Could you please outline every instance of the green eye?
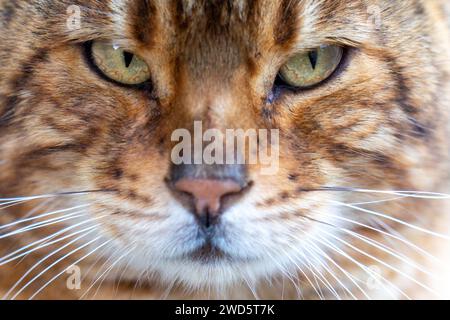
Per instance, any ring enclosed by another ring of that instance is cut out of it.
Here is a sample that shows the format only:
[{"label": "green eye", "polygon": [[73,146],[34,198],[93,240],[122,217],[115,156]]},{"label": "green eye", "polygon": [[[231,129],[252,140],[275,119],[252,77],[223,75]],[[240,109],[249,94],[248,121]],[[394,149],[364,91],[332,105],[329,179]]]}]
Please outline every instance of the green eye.
[{"label": "green eye", "polygon": [[94,63],[105,76],[119,83],[127,85],[136,85],[144,83],[150,79],[150,73],[148,65],[139,57],[136,55],[116,47],[110,43],[104,42],[96,41],[92,43],[91,52],[92,58]]},{"label": "green eye", "polygon": [[279,74],[282,80],[288,85],[297,88],[307,88],[320,83],[328,78],[338,68],[343,56],[343,49],[342,47],[330,45],[331,46],[322,46],[315,50],[298,54],[291,58],[281,69]]}]

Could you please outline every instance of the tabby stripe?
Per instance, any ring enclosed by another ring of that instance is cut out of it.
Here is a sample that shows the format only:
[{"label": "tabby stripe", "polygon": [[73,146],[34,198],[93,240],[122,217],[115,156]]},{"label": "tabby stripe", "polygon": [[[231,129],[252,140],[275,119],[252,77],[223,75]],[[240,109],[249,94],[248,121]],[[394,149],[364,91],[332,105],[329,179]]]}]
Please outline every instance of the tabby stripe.
[{"label": "tabby stripe", "polygon": [[153,36],[153,32],[155,29],[155,17],[157,13],[156,5],[150,0],[139,0],[134,2],[130,2],[130,5],[128,13],[131,21],[133,21],[133,26],[132,31],[133,37],[145,45],[151,45]]},{"label": "tabby stripe", "polygon": [[7,28],[14,17],[16,12],[17,7],[18,9],[18,5],[15,0],[11,2],[6,2],[0,11],[0,18],[1,16],[0,22],[1,22],[3,26]]},{"label": "tabby stripe", "polygon": [[283,46],[290,42],[294,41],[295,39],[299,23],[299,6],[297,0],[282,0],[278,13],[277,21],[275,25],[274,36],[276,44]]},{"label": "tabby stripe", "polygon": [[15,115],[17,105],[21,102],[20,101],[17,95],[26,85],[31,78],[37,66],[42,62],[46,61],[48,53],[46,49],[39,49],[30,59],[24,62],[20,73],[12,81],[12,95],[6,98],[5,105],[1,107],[2,112],[0,115],[0,128],[7,126],[11,122]]},{"label": "tabby stripe", "polygon": [[[348,162],[348,156],[363,157],[370,160],[374,163],[385,169],[394,170],[400,170],[402,169],[395,165],[395,159],[381,152],[371,151],[364,149],[351,147],[340,143],[334,143],[328,150],[329,153],[334,156],[334,160],[338,162]],[[344,156],[345,158],[341,160],[339,156]]]},{"label": "tabby stripe", "polygon": [[58,146],[44,147],[40,149],[35,149],[28,152],[23,155],[22,158],[27,160],[27,161],[31,159],[34,160],[38,158],[39,158],[51,155],[55,153],[70,151],[75,151],[80,153],[85,150],[88,146],[86,144],[80,143],[71,143],[73,144],[60,145]]},{"label": "tabby stripe", "polygon": [[15,106],[17,105],[18,101],[18,97],[14,95],[5,99],[6,100],[4,106],[2,114],[0,116],[0,127],[5,126],[13,119],[15,111]]}]

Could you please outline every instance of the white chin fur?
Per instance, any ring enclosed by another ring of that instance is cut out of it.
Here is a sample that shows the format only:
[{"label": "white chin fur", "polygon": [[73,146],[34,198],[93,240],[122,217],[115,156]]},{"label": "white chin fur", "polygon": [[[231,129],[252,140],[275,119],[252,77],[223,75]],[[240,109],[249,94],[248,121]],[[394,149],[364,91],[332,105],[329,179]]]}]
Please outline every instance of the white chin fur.
[{"label": "white chin fur", "polygon": [[[197,226],[191,214],[176,203],[171,203],[168,210],[167,219],[159,223],[156,230],[154,223],[127,226],[128,230],[136,232],[126,234],[129,242],[137,241],[139,245],[122,264],[127,265],[128,271],[124,277],[135,281],[141,278],[147,277],[160,282],[164,285],[170,285],[175,283],[184,285],[188,290],[202,289],[223,290],[238,284],[253,286],[258,284],[261,280],[268,279],[280,275],[295,277],[298,273],[298,267],[302,265],[308,252],[303,250],[305,240],[313,241],[315,235],[320,234],[325,237],[321,230],[326,227],[321,224],[308,225],[308,232],[295,234],[290,231],[291,236],[295,236],[295,240],[286,236],[288,230],[285,223],[263,222],[260,218],[264,216],[277,216],[272,212],[263,213],[250,205],[243,203],[232,209],[224,215],[221,227],[222,234],[214,241],[215,245],[232,258],[222,258],[206,262],[187,258],[183,258],[183,254],[192,252],[202,244],[201,239],[197,238]],[[322,209],[328,212],[332,209],[328,207]],[[298,225],[299,229],[302,225],[297,220]],[[313,257],[307,257],[311,262]]]}]

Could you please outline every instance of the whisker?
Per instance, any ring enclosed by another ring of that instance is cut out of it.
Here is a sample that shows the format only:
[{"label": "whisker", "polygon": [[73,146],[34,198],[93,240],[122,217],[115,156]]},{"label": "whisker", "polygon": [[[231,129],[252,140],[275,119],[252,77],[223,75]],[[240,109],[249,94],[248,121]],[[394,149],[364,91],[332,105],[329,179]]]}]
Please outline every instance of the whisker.
[{"label": "whisker", "polygon": [[260,300],[256,291],[254,285],[251,285],[248,279],[246,278],[248,277],[243,276],[244,281],[254,297],[255,300]]},{"label": "whisker", "polygon": [[144,270],[137,276],[137,280],[136,280],[134,285],[133,288],[131,295],[131,300],[135,294],[136,290],[140,287],[140,282],[141,282],[143,277],[144,277],[147,272],[148,274],[148,270]]},{"label": "whisker", "polygon": [[381,213],[371,210],[352,205],[337,201],[333,200],[328,200],[329,202],[340,205],[346,207],[354,209],[358,211],[370,214],[396,222],[400,224],[421,232],[440,238],[450,241],[450,236],[445,235],[426,229],[409,223],[394,217]]},{"label": "whisker", "polygon": [[[23,223],[54,215],[61,214],[59,213],[69,212],[76,209],[83,208],[90,206],[90,204],[83,204],[85,205],[80,205],[65,209],[58,210],[51,212],[42,214],[28,218],[17,220],[11,223],[3,225],[0,225],[0,230],[14,226]],[[80,213],[84,211],[82,211],[77,211],[77,213]]]},{"label": "whisker", "polygon": [[127,272],[135,257],[131,257],[131,259],[126,261],[125,267],[123,269],[117,281],[117,285],[115,287],[114,292],[114,296],[118,296],[117,295],[119,291],[120,286],[124,276]]},{"label": "whisker", "polygon": [[[159,300],[167,300],[167,299],[174,287],[176,282],[176,279],[173,279],[167,286],[163,293],[162,293],[158,299]],[[208,287],[208,299],[210,299],[210,293],[209,291],[210,287]]]},{"label": "whisker", "polygon": [[285,271],[285,267],[280,264],[270,253],[268,249],[266,252],[270,259],[279,267],[281,272],[290,280],[297,292],[297,294],[301,295],[301,293],[291,274],[290,275],[286,269]]},{"label": "whisker", "polygon": [[[352,299],[356,300],[356,298],[352,292],[347,288],[331,269],[328,265],[324,266],[320,259],[316,257],[319,253],[321,256],[326,258],[326,257],[316,250],[307,245],[307,243],[311,244],[313,244],[309,242],[311,241],[305,240],[305,244],[304,249],[328,272],[331,276],[344,290],[346,292],[352,297]],[[336,264],[333,259],[329,258],[327,260],[333,263],[333,265]],[[346,277],[351,277],[346,273],[348,272],[343,272]],[[340,296],[338,299],[341,300]],[[336,294],[339,296],[337,293]]]},{"label": "whisker", "polygon": [[[404,197],[424,199],[430,199],[443,200],[450,199],[450,194],[441,193],[435,192],[417,191],[405,190],[378,190],[358,188],[346,187],[341,187],[325,186],[320,188],[311,190],[309,191],[325,191],[348,192],[363,193],[382,194],[391,195]],[[303,191],[300,188],[299,191]]]},{"label": "whisker", "polygon": [[[323,223],[334,228],[351,236],[361,240],[369,245],[378,249],[396,258],[414,268],[426,274],[431,277],[435,278],[437,277],[425,269],[425,267],[417,264],[407,257],[387,246],[375,240],[345,228],[341,227],[328,223]],[[308,216],[301,216],[307,219],[317,222],[322,222],[312,218]],[[337,216],[327,214],[325,215],[337,218]]]},{"label": "whisker", "polygon": [[323,231],[323,232],[340,242],[354,250],[379,263],[393,271],[412,281],[423,288],[431,293],[432,293],[438,297],[439,297],[439,294],[424,284],[405,273],[397,268],[383,261],[364,251],[352,245],[346,241],[324,230]]},{"label": "whisker", "polygon": [[6,238],[19,234],[33,230],[45,227],[63,222],[69,220],[80,218],[85,216],[85,214],[77,214],[81,212],[83,211],[77,212],[70,214],[67,215],[62,218],[61,217],[50,219],[46,221],[40,222],[34,224],[2,235],[0,235],[0,240]]},{"label": "whisker", "polygon": [[[90,230],[69,242],[63,246],[54,251],[47,255],[36,263],[24,274],[22,276],[12,287],[4,296],[2,299],[6,300],[7,298],[17,287],[26,277],[28,275],[35,269],[45,261],[57,253],[63,250],[72,244],[81,239],[85,237],[95,230]],[[16,293],[11,299],[13,300],[38,278],[52,267],[62,260],[62,257],[45,269],[31,280]]]},{"label": "whisker", "polygon": [[351,231],[344,228],[338,228],[343,232],[348,234],[386,253],[396,258],[410,266],[420,271],[429,276],[436,279],[437,277],[433,274],[425,269],[425,267],[417,264],[407,257],[401,254],[394,251],[390,248],[377,241]]},{"label": "whisker", "polygon": [[[318,265],[331,275],[338,283],[342,285],[340,281],[332,271],[328,264],[317,257],[315,253],[315,250],[311,251],[306,247],[302,248],[307,251],[309,255],[311,255],[314,259]],[[335,291],[333,287],[327,279],[322,273],[319,268],[313,266],[315,270],[319,273],[320,277],[326,282],[325,286],[338,300],[342,300],[339,294]],[[291,237],[296,240],[296,235],[289,234],[287,235]],[[298,251],[297,248],[291,246],[294,250]],[[305,256],[303,252],[303,255],[306,259],[306,261],[310,261]],[[346,291],[347,291],[346,287],[342,286],[345,292]],[[293,226],[293,223],[289,225]]]},{"label": "whisker", "polygon": [[319,292],[315,285],[314,285],[310,279],[300,266],[298,266],[297,262],[293,260],[290,256],[285,250],[281,249],[289,259],[293,262],[300,272],[306,278],[308,282],[321,300],[323,297]]},{"label": "whisker", "polygon": [[0,210],[4,210],[11,207],[22,204],[28,201],[29,200],[18,200],[14,201],[9,201],[1,203],[0,204]]},{"label": "whisker", "polygon": [[[67,271],[65,270],[64,270],[56,275],[46,283],[29,298],[29,301],[33,299],[43,290],[50,284],[59,277]],[[76,265],[94,253],[98,250],[106,245],[112,241],[112,239],[111,239],[107,241],[98,246],[94,249],[89,252],[81,258],[79,259],[74,263],[71,265]],[[101,238],[101,235],[93,240],[81,247],[77,249],[77,251],[81,250],[83,248],[91,244],[95,241]],[[68,255],[72,254],[76,252],[73,252],[65,256],[70,256]],[[64,256],[61,260],[65,258]]]},{"label": "whisker", "polygon": [[46,195],[28,196],[24,197],[6,198],[0,198],[0,203],[3,205],[10,203],[18,202],[23,201],[23,202],[35,200],[50,198],[53,198],[57,196],[56,194],[44,194]]},{"label": "whisker", "polygon": [[[112,271],[114,266],[111,266],[110,270],[104,275],[103,274],[103,278],[98,286],[94,295],[92,298],[92,299],[96,299],[95,298],[99,292],[102,286],[104,281],[105,281],[108,274]],[[127,253],[124,254],[124,256],[128,256],[136,247],[132,248],[130,248]],[[118,261],[117,261],[113,264],[117,264]],[[121,260],[123,259],[121,258],[117,258]]]},{"label": "whisker", "polygon": [[[104,267],[114,259],[115,259],[115,254],[110,254],[109,256],[98,269],[98,270],[94,276],[93,278],[96,279],[99,275],[101,271],[103,268]],[[95,266],[102,258],[102,257],[103,256],[99,255],[98,259],[95,260],[90,268],[85,272],[85,276],[83,280],[84,280],[87,278],[91,271]],[[105,250],[101,251],[104,253]],[[84,295],[83,293],[83,297],[86,293],[86,291]],[[95,281],[94,279],[93,281]]]},{"label": "whisker", "polygon": [[[323,239],[323,240],[328,242],[327,240],[319,235],[314,239],[327,247],[340,254],[359,266],[362,270],[369,274],[373,273],[372,271],[362,264],[358,262],[340,249],[330,247],[318,239],[316,238],[319,237]],[[304,239],[304,242],[310,243],[310,245],[314,246],[319,254],[324,257],[328,260],[335,264],[338,269],[342,272],[352,281],[353,277],[346,271],[341,268],[336,262],[318,247],[309,239]],[[303,218],[307,220],[311,220],[318,223],[322,223],[327,226],[335,228],[339,228],[331,224],[323,222],[319,220],[313,219],[307,216],[302,215],[302,219]],[[368,299],[370,299],[362,288],[360,288],[355,282],[355,284]],[[341,282],[332,274],[331,274],[340,285],[342,286]],[[394,285],[385,279],[380,275],[381,279],[382,278],[391,285]],[[292,235],[294,239],[296,239],[296,235]],[[301,230],[305,235],[306,231]],[[304,250],[308,250],[306,246]],[[401,293],[403,292],[397,288]],[[345,285],[343,288],[345,289]],[[319,262],[320,264],[320,259]]]},{"label": "whisker", "polygon": [[27,218],[32,216],[36,213],[40,211],[42,208],[46,207],[46,210],[50,211],[57,207],[59,205],[59,201],[58,200],[54,201],[53,199],[49,198],[50,199],[46,199],[32,209],[27,212],[22,218]]},{"label": "whisker", "polygon": [[[86,230],[86,229],[79,231],[75,232],[50,242],[46,242],[68,231],[76,228],[84,224],[106,217],[106,215],[97,218],[93,218],[76,224],[59,231],[49,236],[42,239],[36,241],[12,252],[0,258],[0,266],[2,266],[21,258],[31,253],[54,244],[62,241],[66,239],[74,236]],[[19,253],[35,245],[42,243],[43,242],[45,243],[22,253]]]},{"label": "whisker", "polygon": [[[97,279],[101,271],[111,260],[115,259],[115,254],[111,254],[103,263],[98,269],[97,273],[94,275],[93,279],[96,279]],[[102,254],[99,254],[99,257],[93,262],[89,268],[85,273],[85,275],[83,279],[83,283],[85,281],[88,276],[91,272],[91,271],[101,259],[102,258]],[[90,289],[89,289],[78,299],[82,299],[87,294]],[[95,283],[93,285],[91,281],[92,286],[90,288],[94,286]],[[131,247],[131,244],[128,246]],[[104,251],[103,249],[102,253]],[[96,280],[94,281],[97,282]]]},{"label": "whisker", "polygon": [[370,201],[362,202],[351,203],[349,204],[357,206],[361,205],[376,204],[391,202],[396,200],[405,199],[405,197],[403,196],[401,197],[394,197],[385,199]]},{"label": "whisker", "polygon": [[[370,276],[381,279],[382,280],[392,287],[406,298],[406,299],[411,300],[411,298],[399,288],[385,278],[381,275],[376,273],[365,265],[353,258],[342,250],[338,248],[323,237],[319,236],[322,240],[322,241],[318,240],[321,244],[330,249],[354,263]],[[390,290],[383,284],[382,284],[385,289],[391,294],[393,298],[396,298],[396,296],[392,294],[391,290]]]},{"label": "whisker", "polygon": [[[385,236],[399,241],[412,248],[417,252],[426,257],[438,263],[442,263],[442,261],[425,250],[404,238],[382,230],[366,224],[347,218],[338,215],[334,215],[326,213],[322,215],[341,220],[354,224],[358,226],[363,227],[381,234]],[[309,217],[304,216],[307,218]]]},{"label": "whisker", "polygon": [[109,189],[101,189],[97,190],[93,190],[75,191],[71,191],[55,193],[51,193],[39,195],[29,196],[18,197],[4,198],[0,198],[0,202],[17,201],[27,201],[41,199],[58,197],[67,196],[72,196],[85,195],[93,193],[109,193],[114,192],[117,190]]},{"label": "whisker", "polygon": [[[111,271],[114,267],[116,265],[125,257],[129,254],[131,253],[134,248],[131,248],[128,250],[118,258],[117,259],[114,263],[109,266],[101,275],[97,277],[97,274],[95,277],[96,279],[88,288],[79,299],[80,300],[82,300],[90,291],[97,283],[99,281]],[[93,298],[95,298],[95,296],[98,292],[98,290],[97,290]],[[100,285],[101,287],[101,282]]]},{"label": "whisker", "polygon": [[[370,217],[367,222],[368,224],[373,226],[377,228],[380,228],[391,234],[395,235],[403,239],[404,240],[409,241],[402,234],[393,228],[388,224],[380,218],[376,217]],[[399,244],[392,238],[388,237],[385,235],[381,234],[384,240],[393,246],[398,246]]]},{"label": "whisker", "polygon": [[[333,287],[323,275],[320,271],[320,270],[315,267],[313,268],[319,273],[320,277],[319,279],[324,285],[336,298],[336,299],[340,300],[340,296],[338,294],[333,288]],[[316,274],[312,269],[312,265],[311,265],[309,260],[306,256],[302,249],[300,253],[299,249],[293,246],[290,246],[290,248],[295,250],[298,254],[302,255],[304,259],[308,264],[309,266],[308,268],[311,272],[316,279]],[[302,269],[297,266],[302,274],[307,278],[311,285],[311,283],[308,277],[304,272]],[[323,266],[322,262],[319,260],[320,265],[326,270],[329,269],[325,266]],[[290,259],[291,259],[289,253],[285,255]],[[274,219],[271,220],[275,223],[279,222]],[[321,294],[317,293],[319,297],[321,297]],[[304,265],[301,260],[299,262],[303,264]],[[319,287],[318,285],[319,289],[320,291],[320,285]],[[297,264],[294,262],[293,260],[294,264]],[[292,235],[288,235],[291,236],[292,238]],[[324,281],[321,280],[323,279]],[[314,284],[313,287],[314,289]],[[322,296],[323,298],[323,293]]]},{"label": "whisker", "polygon": [[[313,246],[316,247],[316,252],[322,256],[336,267],[354,284],[362,293],[368,300],[371,300],[370,296],[362,289],[351,274],[344,269],[327,254],[321,250],[317,246]],[[357,300],[356,296],[344,285],[343,285],[341,281],[338,281],[341,286],[348,292],[353,299]],[[308,244],[313,245],[312,241],[308,239],[305,240]]]},{"label": "whisker", "polygon": [[[316,281],[320,281],[330,293],[334,295],[337,300],[341,300],[341,298],[327,279],[322,273],[317,266],[311,264],[310,259],[307,257],[302,248],[301,253],[301,254],[307,265],[307,267],[312,274],[318,287],[318,289],[320,293],[321,298],[325,299],[322,291],[320,285]],[[325,265],[325,270],[329,269]]]},{"label": "whisker", "polygon": [[[103,258],[107,248],[103,248],[98,254],[98,256],[84,273],[84,275],[81,280],[82,283],[84,283],[88,278],[94,268],[102,259]],[[109,261],[111,258],[111,257],[107,260]],[[101,267],[102,267],[105,265],[103,264]],[[98,272],[96,275],[97,276]]]}]

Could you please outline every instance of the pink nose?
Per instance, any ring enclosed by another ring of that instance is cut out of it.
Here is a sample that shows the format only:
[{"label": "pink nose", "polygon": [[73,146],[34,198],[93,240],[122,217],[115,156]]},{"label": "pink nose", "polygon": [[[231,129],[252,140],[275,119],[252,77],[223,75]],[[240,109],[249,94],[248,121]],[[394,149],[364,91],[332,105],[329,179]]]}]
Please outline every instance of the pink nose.
[{"label": "pink nose", "polygon": [[194,201],[197,216],[203,220],[208,225],[220,215],[221,201],[223,197],[227,195],[240,193],[242,191],[242,187],[238,183],[231,180],[190,179],[185,178],[176,182],[174,186],[178,191],[190,194]]}]

